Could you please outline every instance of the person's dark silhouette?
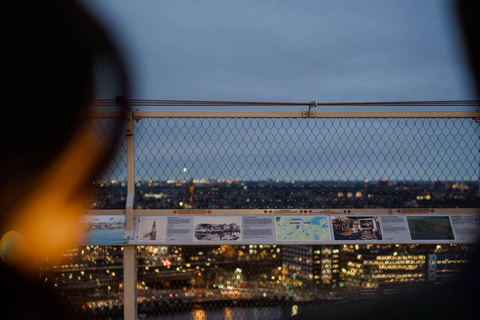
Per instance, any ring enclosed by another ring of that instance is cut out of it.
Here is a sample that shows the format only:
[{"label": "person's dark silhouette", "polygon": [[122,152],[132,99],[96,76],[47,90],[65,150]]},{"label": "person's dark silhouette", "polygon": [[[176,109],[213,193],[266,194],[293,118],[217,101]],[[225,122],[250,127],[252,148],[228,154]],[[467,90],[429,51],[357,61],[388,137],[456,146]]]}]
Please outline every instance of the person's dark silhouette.
[{"label": "person's dark silhouette", "polygon": [[[70,0],[7,0],[2,7],[5,25],[2,40],[4,91],[1,117],[3,133],[0,164],[0,280],[2,291],[0,302],[0,319],[75,319],[81,316],[70,309],[67,297],[58,297],[55,292],[50,292],[35,274],[36,265],[55,258],[53,254],[72,242],[71,234],[75,233],[78,226],[72,228],[72,221],[78,221],[79,207],[85,206],[91,184],[105,168],[113,155],[121,136],[121,121],[114,121],[107,139],[96,141],[89,136],[91,129],[92,101],[97,87],[94,80],[98,67],[104,64],[107,70],[112,70],[111,86],[117,95],[128,95],[126,70],[119,51],[100,25],[76,1]],[[122,118],[122,108],[118,108],[118,117]]]}]

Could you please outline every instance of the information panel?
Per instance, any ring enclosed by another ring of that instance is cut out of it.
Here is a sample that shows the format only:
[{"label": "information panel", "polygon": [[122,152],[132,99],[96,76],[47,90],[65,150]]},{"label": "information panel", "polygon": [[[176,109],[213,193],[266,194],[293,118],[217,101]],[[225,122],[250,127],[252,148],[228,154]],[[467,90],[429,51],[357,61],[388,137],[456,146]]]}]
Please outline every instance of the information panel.
[{"label": "information panel", "polygon": [[362,214],[255,214],[235,214],[235,210],[230,214],[183,214],[161,215],[136,215],[134,238],[128,241],[129,244],[175,244],[192,245],[215,244],[304,244],[385,243],[473,243],[477,241],[480,235],[480,216],[474,213],[460,214],[433,214],[424,212],[405,214],[369,214],[364,210]]}]

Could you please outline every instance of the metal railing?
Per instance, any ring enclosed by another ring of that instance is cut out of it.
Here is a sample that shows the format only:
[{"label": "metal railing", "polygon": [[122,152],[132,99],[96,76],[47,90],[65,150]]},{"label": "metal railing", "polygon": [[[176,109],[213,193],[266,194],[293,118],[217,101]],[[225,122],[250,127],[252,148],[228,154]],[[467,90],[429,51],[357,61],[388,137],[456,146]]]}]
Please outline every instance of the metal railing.
[{"label": "metal railing", "polygon": [[[193,112],[133,111],[127,117],[126,138],[114,160],[92,195],[93,212],[126,215],[126,231],[132,228],[132,217],[149,209],[168,209],[203,208],[207,209],[378,208],[476,208],[479,204],[479,112],[309,112]],[[317,305],[347,299],[370,299],[427,284],[442,283],[457,273],[467,260],[473,245],[373,245],[369,244],[276,246],[259,244],[253,245],[181,246],[133,246],[90,247],[77,250],[72,265],[80,259],[85,264],[69,271],[73,279],[86,277],[81,270],[90,270],[91,284],[88,288],[92,302],[83,305],[93,318],[117,318],[134,319],[139,313],[156,320],[166,315],[183,313],[182,318],[203,319],[208,311],[212,317],[235,319],[273,317],[291,315]],[[99,114],[99,123],[111,115],[106,112]],[[99,124],[100,131],[109,125]]]},{"label": "metal railing", "polygon": [[[305,118],[302,112],[267,113],[263,112],[234,113],[200,113],[136,111],[132,114],[135,134],[132,138],[132,174],[136,183],[135,204],[136,208],[180,208],[187,196],[187,185],[191,180],[201,192],[196,194],[191,205],[201,208],[231,208],[244,209],[265,208],[412,207],[478,207],[480,131],[477,120],[479,112],[415,113],[376,112],[332,113],[315,113],[315,117]],[[126,199],[127,155],[125,143],[93,197],[92,209],[124,208]],[[262,190],[256,198],[252,188],[240,191],[237,184],[262,181],[256,188]],[[369,198],[354,196],[364,187],[371,190]],[[393,185],[395,192],[385,193],[379,181]],[[267,188],[282,189],[289,187],[288,198],[283,193],[267,192]],[[153,191],[165,196],[152,196]],[[424,189],[420,196],[418,200],[418,189]],[[308,197],[302,192],[309,189]]]}]

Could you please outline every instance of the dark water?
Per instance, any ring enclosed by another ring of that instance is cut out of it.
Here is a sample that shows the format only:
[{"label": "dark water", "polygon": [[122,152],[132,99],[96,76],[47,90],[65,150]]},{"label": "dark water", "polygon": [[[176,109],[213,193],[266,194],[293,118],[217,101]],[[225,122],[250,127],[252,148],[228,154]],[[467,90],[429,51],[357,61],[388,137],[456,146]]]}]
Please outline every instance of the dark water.
[{"label": "dark water", "polygon": [[202,310],[204,309],[193,310],[187,313],[142,317],[140,314],[140,319],[157,320],[234,320],[270,320],[287,318],[296,315],[302,309],[304,312],[306,307],[294,305],[293,306],[273,307],[255,307],[247,308],[233,307],[235,308],[228,307],[218,310]]}]

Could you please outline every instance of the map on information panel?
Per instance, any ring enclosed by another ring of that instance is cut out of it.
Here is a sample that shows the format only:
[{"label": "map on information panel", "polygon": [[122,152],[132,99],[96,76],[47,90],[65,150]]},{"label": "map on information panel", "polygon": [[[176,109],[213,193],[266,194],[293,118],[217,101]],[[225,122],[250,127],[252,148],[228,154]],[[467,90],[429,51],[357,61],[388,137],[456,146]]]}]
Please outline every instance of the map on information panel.
[{"label": "map on information panel", "polygon": [[331,240],[330,231],[327,217],[317,216],[276,216],[276,235],[277,241],[327,241]]}]

